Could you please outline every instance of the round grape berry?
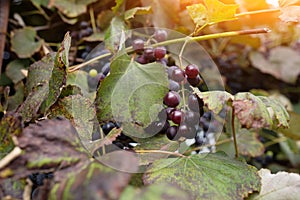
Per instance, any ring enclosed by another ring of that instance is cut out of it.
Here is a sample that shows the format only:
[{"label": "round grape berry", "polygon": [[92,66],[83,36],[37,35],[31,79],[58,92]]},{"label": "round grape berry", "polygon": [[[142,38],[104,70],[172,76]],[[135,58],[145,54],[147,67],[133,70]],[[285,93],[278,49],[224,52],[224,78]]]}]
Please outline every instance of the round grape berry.
[{"label": "round grape berry", "polygon": [[141,52],[144,48],[144,41],[141,39],[135,39],[134,41],[133,39],[132,46],[133,50],[135,50],[137,52]]},{"label": "round grape berry", "polygon": [[168,106],[169,107],[175,107],[179,105],[180,101],[180,97],[178,93],[174,91],[169,91],[171,92],[168,92],[165,96],[163,100],[164,104]]},{"label": "round grape berry", "polygon": [[102,126],[103,133],[106,135],[114,128],[116,127],[114,123],[113,122],[109,122],[105,124]]},{"label": "round grape berry", "polygon": [[185,72],[188,78],[196,78],[199,73],[199,69],[198,66],[192,64],[188,65],[185,69]]},{"label": "round grape berry", "polygon": [[98,73],[96,69],[92,69],[89,71],[89,75],[92,77],[96,77]]},{"label": "round grape berry", "polygon": [[150,62],[155,60],[154,53],[154,49],[152,48],[146,48],[144,51],[144,55],[143,53],[145,60],[150,61]]},{"label": "round grape berry", "polygon": [[191,94],[190,96],[189,94],[188,101],[188,106],[190,109],[191,110],[197,112],[199,112],[200,108],[199,102],[197,97],[193,94]]},{"label": "round grape berry", "polygon": [[154,50],[154,57],[158,60],[159,60],[165,57],[166,53],[166,48],[164,47],[156,47]]},{"label": "round grape berry", "polygon": [[183,79],[184,81],[185,75],[184,71],[178,68],[176,69],[174,69],[172,73],[172,79],[177,82],[181,82]]},{"label": "round grape berry", "polygon": [[181,124],[179,123],[183,122],[184,118],[184,114],[183,112],[179,110],[174,110],[176,111],[171,112],[171,120],[176,124]]},{"label": "round grape berry", "polygon": [[157,42],[161,42],[166,40],[167,38],[167,32],[164,30],[159,30],[161,29],[157,30],[156,30],[154,34],[154,37]]},{"label": "round grape berry", "polygon": [[181,137],[186,137],[184,138],[190,139],[194,138],[196,133],[194,133],[196,132],[187,125],[183,123],[184,124],[182,124],[178,127],[177,134],[178,140]]},{"label": "round grape berry", "polygon": [[178,127],[176,126],[171,126],[167,129],[166,133],[166,137],[167,135],[168,139],[173,140],[175,137],[176,136]]}]

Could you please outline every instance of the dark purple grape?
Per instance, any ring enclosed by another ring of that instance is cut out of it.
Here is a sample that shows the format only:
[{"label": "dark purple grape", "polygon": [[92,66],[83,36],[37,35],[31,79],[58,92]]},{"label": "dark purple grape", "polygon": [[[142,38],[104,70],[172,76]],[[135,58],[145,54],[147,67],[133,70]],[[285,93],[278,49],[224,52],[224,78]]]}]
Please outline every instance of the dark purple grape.
[{"label": "dark purple grape", "polygon": [[175,81],[170,79],[169,82],[169,90],[174,91],[179,91],[180,90],[180,86],[178,82]]},{"label": "dark purple grape", "polygon": [[168,139],[173,140],[175,137],[176,136],[178,127],[176,126],[171,126],[167,129],[166,133],[166,137],[167,135]]},{"label": "dark purple grape", "polygon": [[142,64],[147,64],[148,62],[149,61],[145,59],[144,55],[140,55],[142,56],[137,57],[136,61],[141,64],[144,65]]},{"label": "dark purple grape", "polygon": [[147,48],[145,49],[143,54],[145,59],[150,62],[154,61],[155,60],[154,53],[154,49],[149,47],[150,48]]},{"label": "dark purple grape", "polygon": [[86,21],[81,21],[79,25],[80,28],[83,29],[87,28],[89,25],[90,24]]},{"label": "dark purple grape", "polygon": [[166,40],[167,38],[167,32],[164,30],[156,30],[154,34],[154,37],[157,42],[161,42]]},{"label": "dark purple grape", "polygon": [[203,81],[199,75],[198,75],[194,78],[187,78],[187,80],[191,86],[196,87],[200,85],[202,82],[203,84]]},{"label": "dark purple grape", "polygon": [[200,120],[200,117],[199,113],[196,113],[192,111],[186,111],[185,114],[185,123],[191,126],[198,124]]},{"label": "dark purple grape", "polygon": [[176,69],[180,69],[176,66],[171,66],[167,69],[168,77],[170,80],[172,77],[173,71]]},{"label": "dark purple grape", "polygon": [[166,53],[166,48],[164,47],[156,47],[154,50],[154,57],[158,60],[159,60],[165,57]]},{"label": "dark purple grape", "polygon": [[134,41],[133,39],[132,46],[133,50],[135,50],[137,52],[141,52],[144,48],[144,41],[141,39],[135,39]]},{"label": "dark purple grape", "polygon": [[169,107],[175,107],[179,105],[180,101],[180,97],[178,93],[174,91],[169,91],[171,92],[168,92],[165,96],[163,101],[165,105],[167,105]]},{"label": "dark purple grape", "polygon": [[199,70],[198,66],[191,64],[189,65],[185,68],[185,74],[186,74],[188,78],[196,78],[199,74]]},{"label": "dark purple grape", "polygon": [[182,123],[184,124],[182,124],[178,127],[177,134],[178,140],[180,137],[184,137],[188,139],[191,139],[195,137],[196,133],[195,129],[193,129],[186,124]]},{"label": "dark purple grape", "polygon": [[105,124],[102,126],[103,133],[106,135],[114,128],[116,127],[114,123],[113,122],[109,122]]},{"label": "dark purple grape", "polygon": [[171,120],[171,113],[177,109],[170,107],[169,107],[165,109],[165,111],[167,115],[167,119],[170,120]]},{"label": "dark purple grape", "polygon": [[206,133],[207,132],[209,128],[210,122],[208,121],[202,120],[202,117],[200,120],[200,125],[203,129]]},{"label": "dark purple grape", "polygon": [[181,124],[179,123],[183,122],[184,118],[184,114],[183,112],[179,110],[174,110],[176,111],[171,112],[171,120],[176,124]]},{"label": "dark purple grape", "polygon": [[107,75],[110,71],[110,63],[109,62],[105,64],[101,70],[102,74],[103,73],[106,77]]},{"label": "dark purple grape", "polygon": [[191,110],[197,112],[199,112],[200,108],[199,100],[198,100],[197,96],[194,95],[194,94],[190,94],[192,95],[189,95],[188,100],[188,106],[190,109]]},{"label": "dark purple grape", "polygon": [[172,80],[177,81],[175,82],[180,82],[184,80],[185,76],[185,75],[184,71],[178,68],[179,69],[174,69],[172,73]]}]

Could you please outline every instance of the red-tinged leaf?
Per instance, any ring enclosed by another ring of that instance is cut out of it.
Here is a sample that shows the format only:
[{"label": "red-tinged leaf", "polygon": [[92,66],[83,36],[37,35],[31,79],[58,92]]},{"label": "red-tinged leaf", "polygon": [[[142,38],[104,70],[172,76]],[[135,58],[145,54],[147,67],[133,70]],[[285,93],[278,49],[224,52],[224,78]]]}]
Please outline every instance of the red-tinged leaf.
[{"label": "red-tinged leaf", "polygon": [[64,179],[69,175],[78,171],[89,161],[87,154],[82,147],[75,130],[69,121],[64,119],[55,119],[51,120],[46,120],[39,122],[36,124],[32,124],[25,128],[21,136],[17,137],[17,145],[23,152],[2,168],[0,170],[0,180],[10,177],[17,179],[24,178],[33,173],[40,172],[47,172],[54,171],[54,179],[57,181]]},{"label": "red-tinged leaf", "polygon": [[256,128],[254,129],[263,128],[271,128],[273,123],[272,119],[269,114],[269,112],[266,106],[260,98],[253,95],[253,94],[245,92],[246,93],[237,93],[234,98],[232,105],[234,109],[234,113],[235,115],[239,120],[243,127],[248,128]]},{"label": "red-tinged leaf", "polygon": [[[130,181],[131,175],[130,173],[124,173],[109,167],[97,162],[92,162],[84,169],[76,175],[64,180],[64,181],[55,185],[51,191],[49,198],[52,199],[71,199],[75,200],[90,199],[119,199],[122,191],[127,185]],[[134,160],[128,160],[126,158],[120,161],[121,165],[126,163],[131,165],[132,168],[136,168],[137,165],[135,165]]]},{"label": "red-tinged leaf", "polygon": [[292,22],[299,23],[300,19],[300,6],[287,6],[289,7],[285,7],[281,9],[281,15],[278,17],[284,22]]}]

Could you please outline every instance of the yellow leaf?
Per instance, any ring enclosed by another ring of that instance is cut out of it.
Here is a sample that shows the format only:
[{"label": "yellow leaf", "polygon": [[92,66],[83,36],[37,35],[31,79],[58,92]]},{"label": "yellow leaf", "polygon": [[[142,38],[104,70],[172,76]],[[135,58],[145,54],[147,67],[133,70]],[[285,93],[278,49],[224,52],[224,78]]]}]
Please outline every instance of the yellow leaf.
[{"label": "yellow leaf", "polygon": [[190,16],[197,25],[201,26],[205,24],[212,24],[220,22],[232,20],[236,19],[235,15],[236,11],[239,6],[236,4],[225,4],[222,2],[218,0],[204,0],[205,6],[202,4],[195,4],[186,7]]},{"label": "yellow leaf", "polygon": [[193,19],[194,23],[198,25],[199,26],[201,26],[209,22],[207,20],[208,14],[206,7],[202,4],[193,4],[195,5],[188,6],[186,7],[189,14],[192,19]]},{"label": "yellow leaf", "polygon": [[239,6],[236,4],[225,4],[217,0],[206,0],[204,1],[208,11],[208,15],[209,19],[208,18],[209,23],[215,23],[232,20],[236,19],[235,15],[236,13],[236,11]]}]

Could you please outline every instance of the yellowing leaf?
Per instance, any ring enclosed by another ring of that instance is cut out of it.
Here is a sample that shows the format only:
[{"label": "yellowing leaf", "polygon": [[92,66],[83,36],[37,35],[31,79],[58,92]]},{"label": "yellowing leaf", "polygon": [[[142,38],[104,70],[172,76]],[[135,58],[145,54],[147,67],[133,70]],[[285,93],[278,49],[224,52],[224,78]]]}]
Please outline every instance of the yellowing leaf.
[{"label": "yellowing leaf", "polygon": [[194,22],[196,24],[200,26],[201,26],[207,23],[208,12],[206,8],[203,4],[193,4],[195,5],[188,6],[186,7],[188,12],[190,16]]},{"label": "yellowing leaf", "polygon": [[207,8],[208,12],[208,14],[209,20],[208,18],[209,23],[216,23],[220,22],[233,20],[236,19],[235,14],[236,14],[236,10],[239,6],[236,4],[225,4],[217,0],[205,0],[205,4]]},{"label": "yellowing leaf", "polygon": [[239,6],[236,4],[224,4],[223,2],[216,0],[204,0],[205,6],[202,4],[195,4],[186,7],[190,16],[197,25],[201,26],[207,23],[213,24],[215,23],[232,20],[236,19],[235,14],[236,14],[236,10]]}]

